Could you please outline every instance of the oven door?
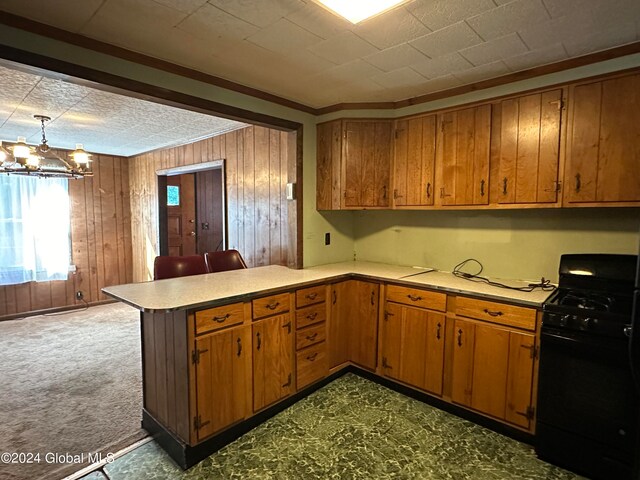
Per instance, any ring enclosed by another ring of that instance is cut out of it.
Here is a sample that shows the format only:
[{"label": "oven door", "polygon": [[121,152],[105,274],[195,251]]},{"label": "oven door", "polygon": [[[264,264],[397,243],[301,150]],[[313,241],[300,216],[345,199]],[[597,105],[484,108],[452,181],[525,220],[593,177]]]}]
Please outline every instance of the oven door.
[{"label": "oven door", "polygon": [[638,409],[627,354],[627,345],[624,339],[615,339],[590,335],[583,332],[565,331],[543,326],[541,336],[537,422],[536,429],[536,451],[541,458],[596,478],[630,478],[630,469],[634,462],[634,452],[638,421]]}]

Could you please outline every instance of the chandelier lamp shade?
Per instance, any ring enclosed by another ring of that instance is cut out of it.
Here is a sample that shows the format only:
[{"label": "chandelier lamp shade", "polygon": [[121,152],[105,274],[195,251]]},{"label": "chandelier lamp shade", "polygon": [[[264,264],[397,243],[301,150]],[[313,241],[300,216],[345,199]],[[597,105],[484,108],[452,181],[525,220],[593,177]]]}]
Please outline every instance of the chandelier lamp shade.
[{"label": "chandelier lamp shade", "polygon": [[0,141],[0,174],[6,174],[29,175],[39,177],[81,178],[92,175],[90,167],[90,154],[85,151],[82,144],[76,144],[76,149],[70,154],[71,160],[67,161],[54,153],[48,145],[45,130],[45,123],[51,120],[47,115],[34,115],[34,119],[40,120],[42,136],[41,143],[36,146],[27,145],[25,137],[18,137],[17,142],[4,147]]}]

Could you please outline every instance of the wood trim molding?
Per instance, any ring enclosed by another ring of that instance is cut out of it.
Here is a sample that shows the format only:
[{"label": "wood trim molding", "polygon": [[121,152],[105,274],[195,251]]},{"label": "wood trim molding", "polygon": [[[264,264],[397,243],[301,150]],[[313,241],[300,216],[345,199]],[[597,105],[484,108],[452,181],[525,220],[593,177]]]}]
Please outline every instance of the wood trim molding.
[{"label": "wood trim molding", "polygon": [[236,107],[167,89],[89,68],[4,45],[0,45],[0,58],[6,61],[1,63],[7,65],[7,61],[30,66],[47,72],[38,72],[50,77],[63,79],[70,82],[158,103],[179,108],[188,109],[199,113],[210,114],[242,122],[251,122],[257,125],[289,131],[295,131],[300,127],[300,123]]},{"label": "wood trim molding", "polygon": [[[190,68],[179,65],[61,29],[5,12],[0,10],[0,23],[9,26],[122,59],[251,96],[314,115],[322,115],[347,110],[390,110],[416,105],[511,83],[634,54],[640,53],[640,40],[625,45],[509,74],[494,78],[397,101],[342,103],[316,108],[266,92]],[[48,63],[37,65],[28,62],[28,56],[48,58],[27,52],[23,52],[27,57],[22,59],[5,55],[5,50],[12,47],[1,46],[0,57],[20,63],[26,64],[112,86],[116,86],[127,90],[127,86],[113,85],[103,79],[88,78],[81,75],[81,71],[90,69],[50,58]],[[237,117],[225,116],[223,111],[218,115],[237,120],[251,120],[265,126],[279,127],[278,124],[255,120],[250,117]],[[75,67],[75,71],[55,69],[55,65],[63,65]],[[295,126],[283,127],[288,130],[297,130]],[[148,93],[158,99],[165,98]],[[206,109],[210,114],[216,110]],[[104,76],[113,76],[99,71]],[[234,107],[223,106],[230,110]]]}]

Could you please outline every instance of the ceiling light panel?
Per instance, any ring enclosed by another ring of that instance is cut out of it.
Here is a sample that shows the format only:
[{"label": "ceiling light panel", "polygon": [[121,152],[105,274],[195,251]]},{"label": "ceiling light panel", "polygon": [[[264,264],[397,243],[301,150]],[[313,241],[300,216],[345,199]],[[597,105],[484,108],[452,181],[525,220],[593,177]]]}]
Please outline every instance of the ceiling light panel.
[{"label": "ceiling light panel", "polygon": [[385,12],[408,1],[409,0],[314,0],[314,1],[340,16],[355,24],[367,19]]}]

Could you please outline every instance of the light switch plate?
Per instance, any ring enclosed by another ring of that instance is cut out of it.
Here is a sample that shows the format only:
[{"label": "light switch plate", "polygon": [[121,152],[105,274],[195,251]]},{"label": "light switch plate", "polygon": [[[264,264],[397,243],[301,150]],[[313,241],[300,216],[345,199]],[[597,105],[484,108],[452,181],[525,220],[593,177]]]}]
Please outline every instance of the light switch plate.
[{"label": "light switch plate", "polygon": [[294,200],[295,198],[295,183],[287,183],[286,185],[285,192],[287,201],[288,200]]}]

